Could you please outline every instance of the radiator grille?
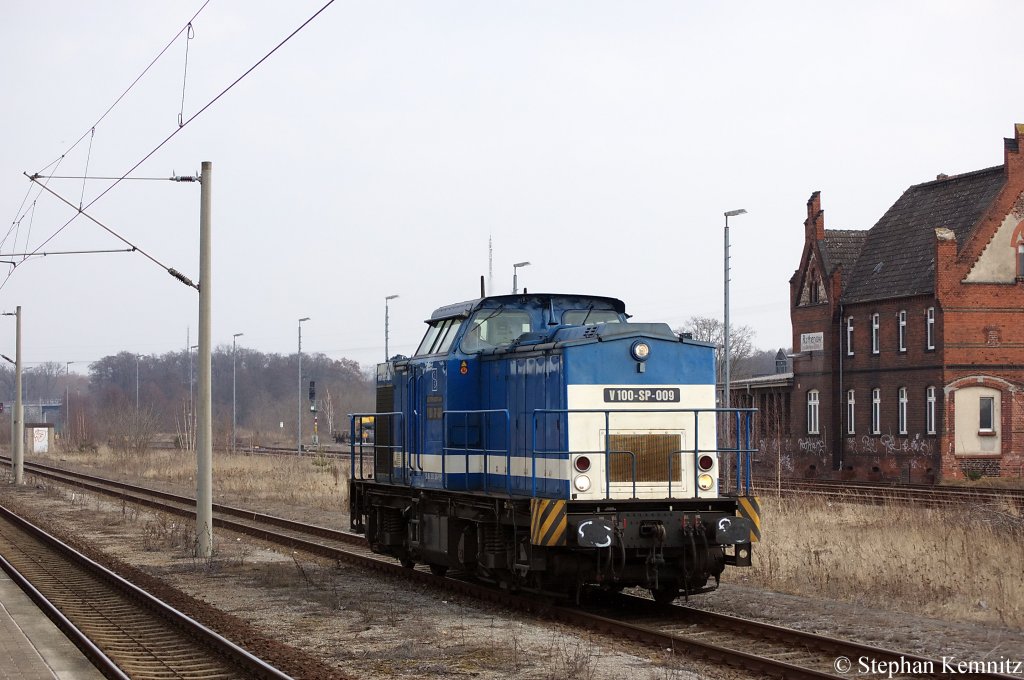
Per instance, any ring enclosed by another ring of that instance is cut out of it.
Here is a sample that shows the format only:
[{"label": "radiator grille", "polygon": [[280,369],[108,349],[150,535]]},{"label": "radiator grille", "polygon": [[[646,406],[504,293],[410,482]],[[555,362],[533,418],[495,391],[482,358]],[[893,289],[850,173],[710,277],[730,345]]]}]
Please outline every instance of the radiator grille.
[{"label": "radiator grille", "polygon": [[[671,465],[672,481],[682,481],[682,468],[680,454],[680,434],[610,434],[608,440],[610,451],[632,451],[636,458],[636,482],[669,482],[669,460],[671,456]],[[609,474],[611,482],[633,482],[632,457],[623,453],[609,455]]]}]

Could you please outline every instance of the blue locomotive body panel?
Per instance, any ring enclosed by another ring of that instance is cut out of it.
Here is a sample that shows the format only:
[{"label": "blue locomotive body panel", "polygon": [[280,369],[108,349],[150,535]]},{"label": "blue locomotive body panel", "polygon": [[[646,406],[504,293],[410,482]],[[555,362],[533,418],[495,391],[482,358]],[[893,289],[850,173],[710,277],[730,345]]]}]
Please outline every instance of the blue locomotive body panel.
[{"label": "blue locomotive body panel", "polygon": [[[390,410],[403,415],[391,425],[392,456],[376,456],[375,479],[383,483],[396,483],[422,488],[569,499],[570,494],[569,386],[673,386],[714,385],[714,353],[711,345],[678,339],[664,324],[629,324],[618,300],[578,296],[531,295],[494,297],[438,310],[425,343],[435,328],[461,318],[452,340],[427,347],[425,354],[393,360],[379,376],[379,386],[393,388]],[[514,314],[502,342],[491,345],[472,337],[484,324]],[[642,340],[650,352],[642,361],[629,356],[633,345]],[[587,321],[600,317],[601,323],[582,325],[565,324],[566,320]],[[429,351],[443,343],[444,353]]]}]

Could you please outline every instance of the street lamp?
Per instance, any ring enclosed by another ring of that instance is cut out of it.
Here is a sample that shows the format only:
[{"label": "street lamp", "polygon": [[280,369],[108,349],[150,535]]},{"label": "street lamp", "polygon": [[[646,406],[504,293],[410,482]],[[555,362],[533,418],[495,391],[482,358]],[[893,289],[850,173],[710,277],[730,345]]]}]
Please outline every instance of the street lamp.
[{"label": "street lamp", "polygon": [[24,441],[24,416],[22,396],[21,311],[22,306],[18,305],[15,312],[4,312],[3,316],[16,316],[16,344],[15,367],[15,397],[14,412],[12,416],[12,436],[14,440],[12,450],[12,467],[14,475],[14,484],[19,485],[23,484]]},{"label": "street lamp", "polygon": [[514,275],[513,278],[513,294],[517,294],[518,290],[517,281],[517,269],[523,267],[528,266],[531,264],[528,260],[523,262],[513,264]]},{"label": "street lamp", "polygon": [[744,208],[725,212],[724,243],[724,312],[723,347],[724,361],[723,386],[723,408],[730,408],[730,327],[729,304],[730,266],[729,218],[748,213]]},{"label": "street lamp", "polygon": [[189,361],[189,387],[190,391],[189,400],[189,423],[187,427],[193,427],[193,436],[194,434],[194,415],[195,411],[194,406],[194,399],[193,395],[194,389],[193,362],[193,354],[192,350],[197,349],[199,345],[190,345],[188,349]]},{"label": "street lamp", "polygon": [[302,372],[301,368],[302,358],[302,323],[311,320],[309,316],[298,319],[298,409],[297,432],[297,452],[301,454],[302,448],[301,440],[302,406]]},{"label": "street lamp", "polygon": [[136,353],[136,414],[139,410],[139,367],[140,355]]},{"label": "street lamp", "polygon": [[76,363],[75,361],[66,361],[66,388],[65,411],[64,432],[62,436],[66,439],[67,437],[68,428],[70,421],[70,399],[69,401],[70,393],[69,388],[70,384],[69,373],[69,368],[71,364]]},{"label": "street lamp", "polygon": [[388,304],[390,300],[396,299],[400,296],[398,294],[394,294],[385,297],[385,363],[389,360],[390,356],[389,351],[389,308]]},{"label": "street lamp", "polygon": [[236,410],[236,344],[237,338],[243,336],[245,333],[237,333],[232,336],[233,340],[232,345],[232,453],[236,448],[236,443],[237,439],[236,434],[237,423]]}]

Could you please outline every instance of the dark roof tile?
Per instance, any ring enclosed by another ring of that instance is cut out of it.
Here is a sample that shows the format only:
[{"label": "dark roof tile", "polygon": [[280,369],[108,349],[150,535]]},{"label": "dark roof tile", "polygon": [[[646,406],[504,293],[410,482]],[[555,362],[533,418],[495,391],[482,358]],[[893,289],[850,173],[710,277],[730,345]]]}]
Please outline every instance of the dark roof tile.
[{"label": "dark roof tile", "polygon": [[867,236],[868,232],[864,230],[825,230],[825,240],[819,245],[822,254],[824,271],[828,274],[832,274],[838,267],[842,266],[848,277],[849,273],[859,254]]},{"label": "dark roof tile", "polygon": [[962,246],[979,220],[992,203],[1006,182],[1003,165],[911,186],[867,233],[859,255],[848,274],[842,297],[843,303],[849,303],[933,293],[935,282],[934,251],[934,229],[941,227],[951,229],[956,235],[958,246]]}]

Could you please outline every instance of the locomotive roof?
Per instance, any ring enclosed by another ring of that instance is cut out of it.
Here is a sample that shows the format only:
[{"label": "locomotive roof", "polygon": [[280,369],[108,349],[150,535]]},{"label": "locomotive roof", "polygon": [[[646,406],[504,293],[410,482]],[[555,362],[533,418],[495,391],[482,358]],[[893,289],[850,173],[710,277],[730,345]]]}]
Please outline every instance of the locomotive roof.
[{"label": "locomotive roof", "polygon": [[498,306],[517,307],[540,303],[547,305],[550,300],[557,300],[561,304],[585,305],[597,303],[596,308],[612,309],[618,313],[625,313],[625,305],[621,300],[609,297],[591,295],[569,294],[534,293],[523,294],[491,296],[450,304],[436,309],[427,321],[433,321],[441,319],[467,316],[477,309],[494,307]]}]

